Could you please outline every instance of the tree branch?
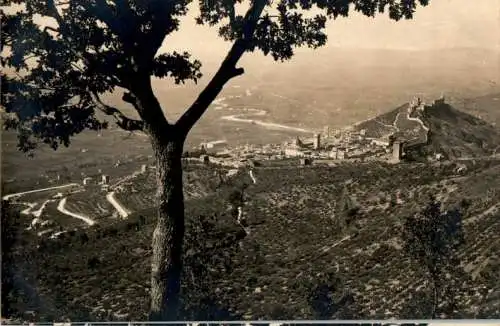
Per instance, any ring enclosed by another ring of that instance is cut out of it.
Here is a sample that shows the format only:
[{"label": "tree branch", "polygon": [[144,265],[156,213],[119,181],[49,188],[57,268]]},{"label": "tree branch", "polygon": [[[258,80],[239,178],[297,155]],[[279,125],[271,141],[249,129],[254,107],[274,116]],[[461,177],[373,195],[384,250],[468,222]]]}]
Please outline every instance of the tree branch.
[{"label": "tree branch", "polygon": [[183,115],[179,119],[175,125],[179,131],[186,135],[201,117],[222,90],[225,84],[231,79],[244,74],[244,69],[235,67],[238,61],[249,47],[256,27],[259,19],[266,5],[267,0],[255,0],[245,15],[244,22],[243,35],[238,39],[234,43],[214,76],[195,101]]},{"label": "tree branch", "polygon": [[97,93],[92,93],[91,95],[97,108],[102,112],[107,115],[114,117],[118,126],[123,129],[127,131],[144,131],[144,124],[142,120],[137,120],[126,117],[121,111],[115,108],[105,104],[101,101]]},{"label": "tree branch", "polygon": [[138,113],[140,109],[137,98],[130,92],[125,92],[122,97],[122,100],[134,106],[134,107]]},{"label": "tree branch", "polygon": [[236,19],[235,3],[234,2],[230,4],[229,5],[229,15],[230,25],[233,29],[235,27]]},{"label": "tree branch", "polygon": [[147,43],[146,43],[148,52],[145,56],[146,61],[152,60],[155,56],[158,50],[161,46],[173,23],[171,19],[172,13],[175,7],[176,1],[172,0],[157,0],[151,2],[150,7],[150,15],[151,19],[152,27],[151,31],[147,34]]}]

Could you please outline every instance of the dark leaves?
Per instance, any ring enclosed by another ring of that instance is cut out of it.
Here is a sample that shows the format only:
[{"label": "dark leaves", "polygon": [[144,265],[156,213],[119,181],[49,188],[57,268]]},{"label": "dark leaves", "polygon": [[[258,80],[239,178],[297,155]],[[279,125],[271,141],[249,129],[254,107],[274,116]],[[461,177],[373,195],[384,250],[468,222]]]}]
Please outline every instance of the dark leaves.
[{"label": "dark leaves", "polygon": [[423,260],[428,264],[430,268],[436,268],[430,265],[445,264],[447,259],[450,259],[459,247],[463,244],[464,238],[462,227],[462,216],[460,210],[454,210],[445,212],[441,212],[441,204],[432,197],[430,203],[423,210],[420,214],[408,218],[404,226],[404,237],[406,241],[406,248],[408,253],[417,258]]},{"label": "dark leaves", "polygon": [[[113,1],[98,0],[72,1],[45,1],[39,0],[17,1],[5,1],[6,6],[17,4],[21,6],[19,11],[2,10],[1,30],[2,36],[2,62],[6,76],[2,76],[2,94],[1,103],[11,118],[3,127],[18,129],[20,133],[21,149],[31,151],[40,142],[45,143],[55,149],[61,144],[67,146],[71,137],[87,129],[97,129],[107,126],[94,117],[95,106],[89,94],[111,92],[118,86],[128,89],[135,83],[137,74],[146,74],[173,78],[177,84],[188,80],[196,81],[201,77],[199,61],[191,60],[188,54],[174,54],[155,56],[166,35],[178,29],[180,16],[186,15],[188,1],[139,0]],[[45,16],[43,27],[36,24],[38,15]]]},{"label": "dark leaves", "polygon": [[237,16],[236,13],[235,6],[243,2],[243,0],[198,0],[200,12],[198,17],[196,17],[196,22],[199,24],[207,24],[213,26],[228,18],[231,24],[235,19],[242,19],[242,16]]},{"label": "dark leaves", "polygon": [[[436,316],[438,306],[444,312],[448,313],[455,310],[455,298],[463,280],[466,279],[459,260],[458,250],[465,242],[462,226],[462,212],[457,209],[441,212],[441,204],[432,196],[428,205],[418,214],[407,219],[403,229],[403,237],[405,241],[405,252],[411,256],[418,264],[423,267],[433,287],[434,292],[432,318]],[[446,303],[446,309],[441,308]],[[461,209],[467,208],[462,205]]]},{"label": "dark leaves", "polygon": [[70,89],[53,87],[49,84],[44,88],[37,87],[32,83],[28,83],[29,77],[19,80],[2,75],[2,99],[2,103],[5,109],[5,114],[9,117],[3,125],[9,129],[16,129],[18,133],[19,147],[23,152],[30,152],[36,148],[37,139],[55,149],[61,144],[65,146],[69,145],[71,137],[87,129],[96,130],[106,127],[105,123],[99,122],[94,115],[94,106],[89,97],[79,96]]},{"label": "dark leaves", "polygon": [[[327,40],[325,29],[327,18],[334,19],[348,16],[350,12],[357,11],[368,17],[373,17],[378,13],[388,12],[391,19],[396,20],[413,18],[414,13],[418,4],[425,6],[430,2],[427,0],[282,0],[269,3],[256,28],[252,42],[248,47],[248,51],[259,49],[266,55],[270,54],[274,59],[282,61],[292,58],[295,48],[304,46],[315,48],[325,45]],[[227,41],[234,41],[243,35],[244,20],[242,16],[234,14],[234,7],[241,1],[219,0],[200,0],[200,14],[196,19],[197,23],[213,26],[220,24],[219,35]],[[312,16],[307,11],[318,12],[318,8],[320,12]]]},{"label": "dark leaves", "polygon": [[160,78],[170,77],[174,79],[176,84],[182,83],[186,80],[192,80],[195,82],[202,77],[200,70],[201,66],[201,62],[197,60],[190,61],[190,54],[186,52],[182,54],[175,52],[172,54],[163,54],[155,58],[153,66],[153,75]]}]

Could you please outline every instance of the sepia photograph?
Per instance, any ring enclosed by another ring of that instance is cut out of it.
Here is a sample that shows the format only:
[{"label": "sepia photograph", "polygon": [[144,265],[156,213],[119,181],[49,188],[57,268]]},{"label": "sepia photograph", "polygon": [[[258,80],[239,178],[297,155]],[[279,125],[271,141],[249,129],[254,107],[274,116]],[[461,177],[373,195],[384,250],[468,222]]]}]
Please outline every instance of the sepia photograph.
[{"label": "sepia photograph", "polygon": [[188,325],[290,326],[295,325],[500,325],[500,0],[2,0],[0,4],[1,36],[0,131],[1,261],[1,325]]}]

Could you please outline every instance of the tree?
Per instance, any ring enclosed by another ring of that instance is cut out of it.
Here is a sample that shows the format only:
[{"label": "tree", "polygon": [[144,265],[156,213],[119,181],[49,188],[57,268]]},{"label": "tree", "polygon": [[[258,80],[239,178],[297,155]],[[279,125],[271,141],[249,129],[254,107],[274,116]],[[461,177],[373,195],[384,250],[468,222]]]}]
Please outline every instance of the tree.
[{"label": "tree", "polygon": [[355,202],[350,195],[347,187],[344,187],[340,196],[339,207],[340,207],[339,222],[340,227],[341,231],[345,232],[356,220],[359,214],[360,208]]},{"label": "tree", "polygon": [[229,194],[227,199],[233,208],[244,205],[245,201],[245,192],[249,185],[245,183],[241,184],[235,184],[233,188]]},{"label": "tree", "polygon": [[[86,129],[96,130],[107,127],[107,122],[99,120],[95,113],[99,111],[114,118],[118,126],[125,130],[145,132],[149,137],[157,164],[158,199],[158,221],[152,239],[153,252],[151,282],[151,320],[175,318],[179,299],[183,244],[185,229],[181,157],[185,140],[189,132],[228,82],[244,73],[244,69],[236,65],[244,53],[259,50],[277,60],[285,61],[293,56],[295,47],[305,46],[316,48],[326,44],[325,26],[327,19],[348,16],[350,8],[370,17],[388,10],[391,19],[411,19],[418,4],[427,5],[429,0],[342,0],[338,1],[258,0],[200,0],[198,4],[199,14],[196,18],[196,23],[219,27],[219,36],[233,44],[216,73],[199,95],[176,122],[168,121],[152,89],[151,78],[173,78],[177,84],[200,79],[201,62],[192,59],[189,53],[158,53],[166,38],[180,28],[180,18],[190,10],[190,0],[26,0],[5,0],[5,6],[23,5],[24,11],[2,10],[2,49],[8,48],[7,54],[2,55],[2,65],[15,68],[16,74],[2,74],[2,104],[11,117],[7,126],[18,131],[20,149],[31,152],[40,140],[56,149],[61,144],[68,146],[72,137]],[[119,89],[124,89],[123,100],[134,107],[141,119],[132,119],[117,108],[104,103],[99,96]],[[34,15],[51,17],[53,24],[42,28],[34,23]],[[306,16],[301,11],[311,11],[312,15]]]},{"label": "tree", "polygon": [[435,197],[431,196],[428,205],[419,213],[407,219],[403,227],[403,238],[405,242],[404,248],[406,253],[414,259],[419,265],[424,267],[431,284],[432,284],[432,301],[431,318],[435,318],[438,313],[438,309],[441,304],[448,304],[448,310],[442,313],[452,313],[455,309],[454,294],[452,288],[456,291],[460,283],[453,284],[453,277],[461,276],[460,263],[457,253],[465,242],[462,226],[462,219],[463,213],[468,207],[468,203],[464,201],[461,205],[460,209],[455,209],[451,211],[441,212],[441,202],[436,201]]}]

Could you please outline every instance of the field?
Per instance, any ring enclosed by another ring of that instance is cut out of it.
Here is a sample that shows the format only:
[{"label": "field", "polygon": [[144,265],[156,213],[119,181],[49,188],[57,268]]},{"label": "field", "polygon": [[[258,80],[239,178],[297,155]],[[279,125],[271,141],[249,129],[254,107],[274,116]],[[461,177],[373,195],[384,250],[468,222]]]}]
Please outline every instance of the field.
[{"label": "field", "polygon": [[106,200],[106,192],[102,192],[97,186],[93,187],[87,187],[86,191],[75,193],[68,197],[65,207],[70,211],[76,213],[85,215],[97,221],[102,221],[103,219],[111,217],[115,210],[111,204]]},{"label": "field", "polygon": [[[347,187],[350,195],[356,198],[363,208],[369,208],[363,212],[355,236],[330,249],[335,244],[346,235],[352,234],[353,229],[338,235],[340,226],[335,221],[335,203],[345,185],[332,177],[340,174],[333,170],[323,175],[324,181],[318,180],[311,186],[311,175],[297,173],[302,182],[297,182],[300,186],[282,186],[280,191],[261,195],[249,216],[267,216],[265,221],[259,220],[255,223],[267,227],[256,227],[249,237],[254,236],[260,245],[259,250],[270,266],[265,269],[275,271],[267,274],[270,282],[280,279],[290,279],[293,274],[280,275],[279,266],[299,266],[301,260],[308,265],[312,275],[320,272],[324,268],[337,270],[341,272],[360,307],[358,313],[368,318],[410,317],[415,318],[415,314],[404,316],[400,314],[410,294],[416,295],[411,288],[413,284],[419,284],[414,266],[403,258],[400,250],[401,242],[398,235],[398,229],[404,216],[408,216],[424,203],[427,194],[440,192],[448,198],[445,203],[450,204],[457,200],[466,184],[450,180],[452,169],[432,169],[431,172],[448,179],[448,185],[455,183],[455,187],[447,187],[444,182],[433,185],[428,182],[434,177],[421,172],[417,174],[409,167],[400,167],[396,178],[389,178],[390,171],[396,172],[392,169],[368,168],[373,176],[356,175],[351,178],[358,182]],[[484,259],[493,254],[489,249],[497,252],[500,248],[498,243],[492,243],[490,247],[484,243],[477,244],[476,240],[488,238],[489,231],[499,229],[498,212],[492,211],[484,215],[485,220],[477,224],[473,223],[467,226],[468,239],[473,246],[466,249],[463,255],[464,261],[471,261],[479,255]],[[406,198],[411,201],[411,206],[404,202],[385,209],[368,204],[374,196],[389,202],[388,196],[394,198],[396,191],[408,194]],[[476,217],[500,199],[497,195],[487,203],[477,202],[476,208],[468,213]],[[268,180],[274,173],[276,186],[280,186],[276,172],[264,175],[267,171],[255,172],[259,180]],[[301,300],[292,293],[285,291],[272,296]],[[274,236],[281,241],[266,242],[261,239]],[[384,298],[381,303],[370,303],[374,298]],[[377,183],[369,183],[370,178],[374,178],[373,174],[377,174]],[[270,184],[260,183],[256,187],[270,188]],[[483,253],[478,252],[478,248],[488,249]],[[498,268],[498,261],[496,267],[482,266],[487,269]],[[313,266],[317,258],[320,266]],[[314,239],[314,246],[307,239]],[[304,318],[306,315],[299,315],[295,318]],[[290,302],[282,304],[288,307]],[[267,283],[263,278],[260,282]],[[328,261],[332,263],[324,265]]]},{"label": "field", "polygon": [[[445,208],[452,208],[465,197],[473,203],[464,217],[466,245],[461,253],[462,263],[466,271],[457,300],[467,308],[456,312],[456,317],[494,318],[500,316],[498,294],[500,290],[495,274],[499,267],[500,242],[497,235],[500,231],[500,215],[499,160],[467,162],[466,173],[456,174],[456,163],[387,165],[382,163],[345,164],[334,167],[295,167],[270,164],[253,170],[258,181],[247,188],[244,212],[250,233],[241,239],[235,220],[227,212],[229,194],[236,184],[249,181],[244,173],[202,198],[190,198],[186,204],[189,225],[195,224],[198,216],[215,216],[216,228],[202,236],[207,246],[207,261],[197,262],[187,251],[184,298],[187,307],[197,307],[197,314],[192,311],[184,318],[203,319],[363,318],[370,319],[425,317],[426,312],[415,309],[427,294],[425,276],[420,268],[402,252],[401,226],[404,218],[420,210],[430,194],[439,195]],[[58,247],[51,247],[50,254],[26,254],[31,257],[22,270],[52,306],[48,309],[58,316],[66,316],[72,319],[101,320],[108,318],[145,319],[148,303],[150,237],[153,225],[150,211],[138,212],[147,217],[146,225],[133,227],[134,216],[128,221],[121,221],[103,229],[87,231],[90,240],[83,244],[77,240],[67,240]],[[330,309],[324,310],[309,299],[312,292],[325,284],[332,288]],[[346,223],[341,217],[341,206],[348,197],[361,208],[353,221]],[[186,242],[188,248],[202,244],[195,240],[191,225]],[[219,238],[226,244],[218,249],[209,244]],[[50,319],[50,314],[42,311],[39,315],[41,320]],[[201,272],[196,278],[193,269]],[[60,275],[57,280],[50,275]]]},{"label": "field", "polygon": [[78,219],[73,218],[62,213],[57,209],[59,203],[59,199],[57,201],[49,203],[45,208],[42,217],[42,219],[53,221],[56,224],[53,230],[57,231],[61,231],[66,230],[64,231],[72,230],[76,228],[82,228],[88,226],[84,222]]},{"label": "field", "polygon": [[[150,161],[146,156],[137,156],[123,159],[119,166],[108,167],[103,160],[99,164],[88,164],[85,171],[80,163],[77,170],[83,171],[80,175],[80,180],[58,180],[48,186],[66,185],[68,181],[76,181],[75,186],[47,190],[19,195],[15,200],[23,211],[21,224],[40,237],[47,238],[60,231],[67,232],[74,229],[86,229],[90,223],[70,214],[76,214],[84,217],[101,226],[111,225],[118,222],[121,218],[116,209],[108,200],[109,191],[114,191],[114,197],[123,208],[131,213],[139,212],[154,206],[156,192],[155,167],[151,168]],[[200,198],[214,192],[227,172],[226,168],[210,165],[202,165],[195,163],[186,163],[184,167],[184,182],[185,198]],[[95,183],[100,180],[100,174],[95,172],[98,170],[110,176],[110,187],[108,191],[104,191]],[[83,175],[94,177],[90,185],[82,185]],[[139,167],[141,163],[149,166],[145,173],[141,172]],[[66,213],[59,211],[59,206],[66,210]],[[33,223],[39,223],[35,226],[29,226]],[[37,190],[40,185],[30,190]],[[31,185],[37,186],[32,180]],[[61,200],[65,200],[62,206]],[[72,170],[73,175],[76,170]]]}]

